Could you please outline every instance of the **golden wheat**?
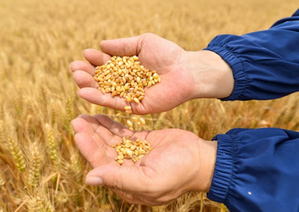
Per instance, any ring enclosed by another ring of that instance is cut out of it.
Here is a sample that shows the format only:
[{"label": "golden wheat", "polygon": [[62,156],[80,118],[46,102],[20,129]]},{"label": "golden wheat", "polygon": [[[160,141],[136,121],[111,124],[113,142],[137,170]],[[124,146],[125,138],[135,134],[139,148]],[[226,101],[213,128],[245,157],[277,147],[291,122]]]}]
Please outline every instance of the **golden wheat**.
[{"label": "golden wheat", "polygon": [[8,143],[9,147],[9,150],[14,160],[16,166],[21,172],[25,172],[26,165],[25,158],[23,152],[20,147],[20,144],[18,143],[13,139],[9,139]]},{"label": "golden wheat", "polygon": [[[267,29],[279,18],[291,15],[298,6],[297,0],[291,0],[286,4],[279,0],[225,1],[192,0],[188,1],[171,0],[163,1],[156,0],[144,2],[135,0],[119,1],[75,0],[71,2],[55,0],[51,1],[26,0],[0,1],[0,16],[5,18],[0,23],[1,30],[0,37],[0,76],[1,80],[0,101],[0,190],[0,211],[10,212],[15,211],[140,211],[227,211],[223,205],[210,201],[204,194],[191,192],[165,205],[157,207],[149,207],[129,204],[123,201],[108,188],[85,186],[84,177],[91,168],[76,148],[70,121],[79,114],[84,113],[88,114],[103,113],[124,124],[132,116],[111,109],[94,105],[80,99],[76,94],[77,88],[72,79],[72,75],[68,67],[70,62],[83,59],[82,52],[85,48],[99,48],[100,40],[132,36],[147,32],[152,32],[175,42],[187,50],[194,51],[204,48],[213,37],[222,33],[242,34],[257,30]],[[270,126],[299,130],[298,93],[277,100],[240,102],[224,102],[206,99],[190,101],[168,112],[141,117],[147,122],[140,129],[179,128],[192,131],[204,139],[210,139],[217,133],[224,133],[233,127],[259,127],[263,119]],[[131,120],[134,129],[138,128],[138,124]]]},{"label": "golden wheat", "polygon": [[39,182],[41,163],[41,154],[43,154],[43,152],[41,152],[37,143],[32,143],[30,148],[31,152],[27,154],[31,156],[29,157],[28,174],[28,180],[29,184],[32,188],[36,188],[38,186]]}]

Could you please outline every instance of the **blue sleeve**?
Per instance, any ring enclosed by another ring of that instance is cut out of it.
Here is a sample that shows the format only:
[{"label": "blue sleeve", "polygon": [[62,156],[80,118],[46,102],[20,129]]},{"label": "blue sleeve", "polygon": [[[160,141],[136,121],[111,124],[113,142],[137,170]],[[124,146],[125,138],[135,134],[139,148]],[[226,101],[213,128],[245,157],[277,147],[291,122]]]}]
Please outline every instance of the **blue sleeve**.
[{"label": "blue sleeve", "polygon": [[229,131],[225,134],[219,134],[213,139],[218,140],[217,156],[214,174],[211,187],[208,194],[208,198],[215,201],[224,203],[231,212],[239,211],[246,212],[266,212],[264,211],[279,212],[285,211],[292,212],[299,212],[299,133],[297,132],[274,128],[248,129],[242,129],[238,128]]},{"label": "blue sleeve", "polygon": [[228,97],[221,100],[245,100],[256,99],[260,100],[280,98],[291,93],[299,91],[299,11],[298,9],[292,17],[282,19],[276,22],[270,29],[251,33],[240,36],[234,35],[220,35],[214,38],[205,49],[212,51],[218,54],[229,64],[233,71],[235,82],[233,93]]}]

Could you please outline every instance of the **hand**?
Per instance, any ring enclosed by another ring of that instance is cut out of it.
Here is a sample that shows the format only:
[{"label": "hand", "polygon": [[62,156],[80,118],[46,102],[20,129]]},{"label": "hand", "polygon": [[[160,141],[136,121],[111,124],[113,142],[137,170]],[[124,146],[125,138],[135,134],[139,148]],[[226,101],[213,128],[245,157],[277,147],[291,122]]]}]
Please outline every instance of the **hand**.
[{"label": "hand", "polygon": [[[188,191],[208,191],[212,180],[214,165],[215,167],[217,142],[208,141],[204,141],[194,134],[185,130],[172,129],[153,131],[132,132],[127,128],[103,115],[87,116],[89,115],[81,115],[71,122],[76,134],[75,140],[79,149],[83,155],[94,169],[87,176],[86,183],[92,185],[103,185],[111,189],[124,199],[130,203],[149,205],[162,205],[178,197]],[[135,164],[131,160],[125,159],[123,164],[119,165],[115,160],[116,152],[110,145],[118,143],[122,140],[122,137],[130,137],[132,140],[138,138],[145,139],[151,144],[152,150]]]},{"label": "hand", "polygon": [[75,81],[80,88],[78,95],[89,102],[123,111],[125,106],[128,105],[124,98],[117,97],[113,97],[109,94],[102,94],[100,90],[96,89],[96,83],[93,78],[95,70],[95,66],[102,65],[108,61],[111,55],[126,56],[138,55],[140,61],[143,65],[151,70],[156,70],[161,78],[161,82],[145,90],[145,96],[139,105],[130,101],[133,114],[143,114],[164,112],[173,108],[193,98],[206,98],[210,97],[217,98],[221,98],[229,96],[233,88],[233,81],[232,72],[229,66],[216,54],[209,51],[189,52],[184,50],[173,42],[164,39],[154,34],[147,33],[136,37],[102,41],[100,45],[103,52],[90,49],[84,51],[84,55],[89,63],[81,61],[76,61],[70,64],[71,69],[74,73],[73,76]]}]

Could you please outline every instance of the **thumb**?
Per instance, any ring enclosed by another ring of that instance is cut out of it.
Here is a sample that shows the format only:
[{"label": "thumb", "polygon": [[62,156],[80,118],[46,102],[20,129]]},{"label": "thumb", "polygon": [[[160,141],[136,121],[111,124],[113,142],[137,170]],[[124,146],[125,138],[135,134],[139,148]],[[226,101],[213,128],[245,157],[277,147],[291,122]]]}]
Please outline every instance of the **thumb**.
[{"label": "thumb", "polygon": [[153,170],[148,167],[142,166],[126,166],[124,165],[120,166],[117,164],[112,164],[114,165],[108,164],[110,165],[104,165],[96,168],[89,172],[86,177],[86,184],[91,185],[103,185],[109,188],[120,190],[128,192],[141,192],[147,190],[152,187],[154,177],[150,177],[154,173]]}]

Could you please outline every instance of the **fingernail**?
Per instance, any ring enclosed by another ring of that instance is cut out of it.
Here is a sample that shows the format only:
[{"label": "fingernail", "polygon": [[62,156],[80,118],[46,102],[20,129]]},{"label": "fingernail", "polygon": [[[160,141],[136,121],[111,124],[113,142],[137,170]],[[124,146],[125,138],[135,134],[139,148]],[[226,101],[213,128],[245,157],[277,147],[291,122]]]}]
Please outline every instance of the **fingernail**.
[{"label": "fingernail", "polygon": [[99,177],[91,176],[87,178],[86,179],[85,183],[89,185],[102,185],[103,183],[102,179]]}]

